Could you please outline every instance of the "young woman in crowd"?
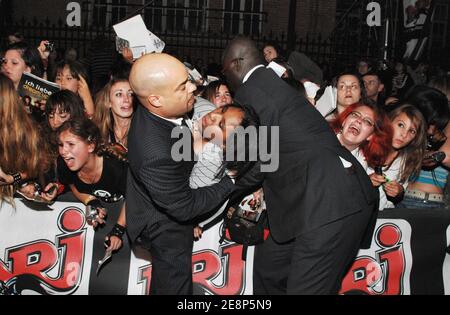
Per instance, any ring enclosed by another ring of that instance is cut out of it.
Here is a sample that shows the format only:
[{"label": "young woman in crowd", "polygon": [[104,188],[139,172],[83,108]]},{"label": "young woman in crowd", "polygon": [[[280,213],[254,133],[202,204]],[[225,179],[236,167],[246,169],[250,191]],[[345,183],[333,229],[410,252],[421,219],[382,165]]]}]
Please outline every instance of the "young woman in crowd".
[{"label": "young woman in crowd", "polygon": [[223,81],[219,80],[210,83],[206,88],[203,94],[205,98],[212,103],[217,107],[221,107],[225,105],[233,103],[233,99],[230,91],[227,84]]},{"label": "young woman in crowd", "polygon": [[127,151],[127,138],[134,110],[134,101],[133,92],[127,79],[113,79],[97,94],[96,101],[96,111],[94,115],[93,120],[100,129],[101,136],[106,143],[117,144],[124,149],[125,154]]},{"label": "young woman in crowd", "polygon": [[267,64],[274,60],[274,59],[279,58],[283,60],[287,60],[286,59],[283,55],[283,53],[281,47],[278,45],[274,43],[267,43],[263,48],[263,53],[265,61],[266,59]]},{"label": "young woman in crowd", "polygon": [[348,106],[362,101],[362,102],[366,103],[366,98],[364,84],[361,78],[357,74],[347,73],[343,73],[336,78],[337,100],[336,109],[328,115],[325,118],[329,121],[336,119],[338,115],[342,114]]},{"label": "young woman in crowd", "polygon": [[[445,208],[444,191],[449,173],[450,161],[450,128],[448,122],[450,118],[450,111],[446,94],[450,91],[440,91],[434,88],[423,86],[416,86],[407,96],[407,102],[412,104],[420,110],[424,117],[427,123],[427,151],[422,163],[422,169],[416,179],[410,180],[403,199],[396,207],[401,208]],[[432,159],[432,154],[437,152],[442,152],[443,159],[436,158]]]},{"label": "young woman in crowd", "polygon": [[[84,106],[80,97],[74,93],[68,90],[62,90],[51,95],[45,105],[45,119],[40,125],[41,137],[46,140],[49,156],[49,168],[45,173],[45,184],[56,186],[56,190],[58,195],[70,190],[60,183],[57,167],[64,163],[59,156],[58,148],[57,131],[60,126],[66,121],[73,119],[81,119],[85,118]],[[34,182],[31,182],[21,190],[22,196],[31,200],[33,200],[37,190]],[[45,195],[41,197],[44,201],[51,202],[55,197],[53,194],[49,196]]]},{"label": "young woman in crowd", "polygon": [[17,94],[12,81],[4,75],[0,74],[0,149],[0,201],[7,200],[5,201],[12,202],[13,195],[20,187],[25,179],[34,179],[42,183],[44,173],[48,168],[49,156],[48,158],[46,141],[40,137],[39,131],[36,125],[30,118]]},{"label": "young woman in crowd", "polygon": [[333,121],[330,124],[336,133],[340,143],[350,151],[358,160],[366,171],[370,165],[372,167],[379,165],[383,165],[389,151],[392,137],[392,133],[389,121],[385,113],[372,103],[357,103],[349,106]]},{"label": "young woman in crowd", "polygon": [[19,42],[9,46],[6,50],[5,55],[2,62],[1,72],[10,79],[13,83],[16,90],[17,90],[23,73],[31,73],[39,77],[43,77],[45,71],[43,62],[37,48],[28,46],[25,42]]},{"label": "young woman in crowd", "polygon": [[[100,200],[104,202],[117,202],[123,200],[126,192],[126,173],[128,167],[126,161],[107,146],[103,145],[98,127],[91,121],[86,118],[66,121],[57,131],[58,139],[59,153],[65,163],[58,171],[60,175],[61,182],[66,185],[70,185],[72,191],[77,198],[86,205],[92,204],[101,208],[100,204]],[[101,224],[105,223],[106,212],[100,211],[97,220],[93,220],[92,224],[96,227],[99,223]],[[119,214],[113,214],[109,213],[109,219],[118,220]],[[121,214],[119,222],[123,230],[125,225],[124,218]],[[120,247],[118,242],[113,242],[112,246],[116,249]]]},{"label": "young woman in crowd", "polygon": [[386,160],[382,168],[382,174],[378,174],[371,169],[368,173],[374,172],[370,176],[372,182],[375,187],[379,187],[380,195],[379,211],[388,208],[394,208],[396,203],[400,202],[408,184],[409,178],[415,178],[419,175],[426,146],[426,122],[419,110],[415,107],[409,104],[404,104],[388,113],[393,132],[392,145]]},{"label": "young woman in crowd", "polygon": [[[75,196],[91,210],[88,214],[88,222],[96,228],[100,225],[104,227],[96,230],[94,248],[101,248],[106,239],[108,243],[108,250],[117,251],[123,246],[128,246],[127,242],[123,242],[123,236],[125,232],[125,209],[126,179],[128,167],[128,163],[108,147],[103,145],[99,129],[92,121],[85,118],[67,121],[58,129],[59,153],[65,162],[58,171],[62,183],[69,186]],[[107,211],[104,204],[122,202],[123,204],[120,211]],[[123,273],[120,264],[109,264],[104,268],[110,268],[111,272],[118,272]],[[117,252],[117,258],[129,259],[129,250]],[[93,261],[98,261],[105,255],[101,249],[94,253]],[[91,282],[90,294],[97,290]],[[106,294],[105,288],[99,288],[99,293]],[[127,287],[126,283],[122,283],[123,289]]]},{"label": "young woman in crowd", "polygon": [[60,85],[63,90],[69,90],[79,95],[83,101],[86,114],[90,119],[94,114],[94,110],[95,108],[93,99],[90,92],[89,87],[87,82],[88,78],[87,72],[83,65],[76,61],[63,61],[56,66],[56,77],[55,82]]}]

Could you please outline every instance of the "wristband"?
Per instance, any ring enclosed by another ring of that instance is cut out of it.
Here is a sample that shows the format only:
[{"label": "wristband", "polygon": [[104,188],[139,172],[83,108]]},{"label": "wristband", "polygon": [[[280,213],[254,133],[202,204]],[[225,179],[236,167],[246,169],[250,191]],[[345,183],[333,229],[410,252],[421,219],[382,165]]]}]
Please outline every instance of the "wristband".
[{"label": "wristband", "polygon": [[119,224],[115,224],[111,231],[107,234],[108,238],[112,237],[110,236],[115,236],[121,239],[121,241],[123,236],[125,233],[126,229],[127,228]]},{"label": "wristband", "polygon": [[13,184],[15,185],[19,185],[20,181],[21,183],[22,178],[19,172],[14,174],[10,174],[13,178]]}]

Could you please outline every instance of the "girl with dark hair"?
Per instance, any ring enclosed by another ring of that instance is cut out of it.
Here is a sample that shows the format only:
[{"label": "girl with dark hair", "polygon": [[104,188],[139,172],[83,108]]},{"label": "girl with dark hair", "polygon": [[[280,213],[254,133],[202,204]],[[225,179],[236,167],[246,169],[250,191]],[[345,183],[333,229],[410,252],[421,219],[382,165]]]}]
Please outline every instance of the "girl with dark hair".
[{"label": "girl with dark hair", "polygon": [[[57,194],[49,196],[45,195],[41,198],[45,201],[50,202],[58,195],[67,192],[68,188],[61,184],[58,172],[58,165],[62,165],[63,161],[59,157],[58,150],[57,129],[66,121],[73,119],[82,119],[85,117],[83,105],[81,98],[72,92],[67,90],[63,90],[52,94],[47,101],[45,107],[45,119],[40,125],[41,137],[46,140],[49,156],[49,167],[44,176],[46,185],[56,187]],[[30,183],[22,192],[24,197],[32,200],[37,191],[37,187]]]},{"label": "girl with dark hair", "polygon": [[225,105],[232,104],[233,100],[231,93],[227,84],[221,80],[217,80],[219,81],[214,81],[209,84],[206,88],[203,94],[206,99],[212,103],[217,107],[221,107]]},{"label": "girl with dark hair", "polygon": [[380,195],[380,199],[379,210],[394,207],[394,203],[398,203],[402,198],[410,178],[417,178],[420,172],[422,161],[426,146],[426,122],[419,110],[415,107],[409,104],[404,104],[388,113],[393,132],[392,145],[386,160],[381,170],[382,174],[378,174],[371,169],[368,173],[374,172],[370,176],[372,182],[375,187],[379,187]]},{"label": "girl with dark hair", "polygon": [[[117,259],[129,260],[130,250],[127,242],[122,241],[125,233],[125,206],[126,180],[128,165],[126,161],[109,147],[103,145],[99,129],[91,120],[86,119],[65,121],[65,123],[58,129],[59,152],[65,163],[59,171],[61,181],[64,185],[69,185],[74,195],[87,206],[87,215],[88,223],[94,226],[96,230],[94,241],[94,248],[102,249],[104,241],[108,251],[117,251],[123,246],[128,249],[117,253]],[[122,264],[108,264],[103,269],[109,269],[109,274],[123,274]],[[90,294],[108,294],[108,287],[97,288],[95,280],[90,286]],[[105,205],[123,201],[121,211],[107,211]],[[105,253],[101,249],[93,253],[93,261],[100,261]],[[126,294],[126,284],[128,277],[118,286],[125,288],[123,294]],[[102,225],[102,229],[97,229],[98,225]]]},{"label": "girl with dark hair", "polygon": [[[65,163],[58,169],[62,183],[69,186],[76,197],[86,205],[94,204],[103,210],[100,204],[100,200],[104,202],[117,202],[123,200],[126,192],[126,175],[128,167],[126,161],[113,150],[109,147],[103,145],[98,127],[91,121],[87,119],[68,120],[58,129],[59,153]],[[105,211],[99,211],[96,218],[91,223],[95,227],[99,224],[104,224],[106,215]],[[125,225],[124,218],[121,214],[120,223],[123,229]],[[114,242],[112,246],[115,250],[119,248],[119,242]],[[117,220],[118,215],[109,214],[110,218],[115,216]]]},{"label": "girl with dark hair", "polygon": [[83,101],[84,106],[86,114],[89,118],[93,116],[95,107],[93,99],[90,92],[89,87],[87,82],[88,78],[87,72],[84,66],[80,63],[76,61],[63,61],[56,66],[56,77],[55,82],[61,86],[62,90],[69,90],[79,95]]},{"label": "girl with dark hair", "polygon": [[284,52],[283,52],[281,47],[277,44],[272,42],[265,44],[263,48],[263,52],[264,58],[268,64],[275,59],[278,58],[285,61],[286,59],[284,56]]},{"label": "girl with dark hair", "polygon": [[422,162],[422,168],[419,175],[413,180],[411,180],[406,190],[404,199],[396,206],[399,208],[445,208],[444,191],[447,184],[448,170],[450,166],[450,142],[447,137],[450,137],[450,128],[448,124],[450,113],[448,102],[446,95],[449,91],[440,91],[434,88],[423,86],[415,86],[407,96],[407,101],[419,109],[423,115],[427,124],[427,151]]},{"label": "girl with dark hair", "polygon": [[325,117],[329,121],[336,119],[336,117],[344,112],[348,106],[359,102],[368,103],[365,92],[364,84],[362,78],[358,74],[350,73],[343,73],[337,77],[336,76],[335,86],[337,89],[337,100],[336,109]]},{"label": "girl with dark hair", "polygon": [[38,50],[34,47],[29,47],[26,43],[22,42],[18,42],[7,47],[4,57],[2,60],[2,65],[1,72],[10,79],[11,79],[13,83],[17,91],[23,72],[31,73],[39,77],[43,77],[45,71],[44,69],[44,65],[42,61]]},{"label": "girl with dark hair", "polygon": [[340,143],[350,151],[359,161],[366,171],[369,166],[373,168],[384,164],[391,146],[392,138],[392,132],[389,121],[385,113],[372,103],[357,103],[347,107],[335,120],[330,122],[331,126],[336,133]]},{"label": "girl with dark hair", "polygon": [[46,103],[45,110],[47,121],[46,121],[51,130],[55,131],[66,121],[70,119],[80,119],[85,117],[83,101],[78,95],[68,90],[62,90],[51,95]]}]

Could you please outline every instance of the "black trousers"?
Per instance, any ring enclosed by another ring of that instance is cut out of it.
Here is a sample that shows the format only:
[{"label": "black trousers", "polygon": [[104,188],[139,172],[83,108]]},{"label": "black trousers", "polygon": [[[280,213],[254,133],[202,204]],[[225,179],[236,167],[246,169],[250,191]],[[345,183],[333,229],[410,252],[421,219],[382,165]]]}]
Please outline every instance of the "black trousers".
[{"label": "black trousers", "polygon": [[290,242],[279,244],[271,236],[263,243],[256,246],[255,251],[253,281],[254,295],[262,295],[306,294],[317,295],[323,295],[338,294],[342,280],[352,263],[359,250],[362,239],[373,211],[367,209],[303,234]]},{"label": "black trousers", "polygon": [[176,222],[167,220],[162,222],[157,223],[145,229],[140,236],[140,245],[150,251],[152,262],[152,272],[150,290],[151,295],[193,295],[192,271],[193,225],[181,225]]}]

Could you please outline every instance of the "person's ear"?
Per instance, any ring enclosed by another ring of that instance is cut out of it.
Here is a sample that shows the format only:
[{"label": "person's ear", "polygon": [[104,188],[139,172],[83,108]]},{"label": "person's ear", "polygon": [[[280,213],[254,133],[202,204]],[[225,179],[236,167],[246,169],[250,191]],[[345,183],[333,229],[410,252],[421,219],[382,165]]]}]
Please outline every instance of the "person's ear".
[{"label": "person's ear", "polygon": [[378,87],[378,92],[382,92],[385,88],[384,84],[380,84],[379,89]]},{"label": "person's ear", "polygon": [[95,151],[95,147],[96,147],[94,143],[90,143],[88,146],[88,151],[89,153],[93,153]]},{"label": "person's ear", "polygon": [[370,142],[374,135],[374,133],[373,133],[365,140],[368,142]]},{"label": "person's ear", "polygon": [[147,96],[147,101],[151,106],[159,108],[163,106],[162,101],[162,97],[157,95],[152,95],[154,94]]}]

